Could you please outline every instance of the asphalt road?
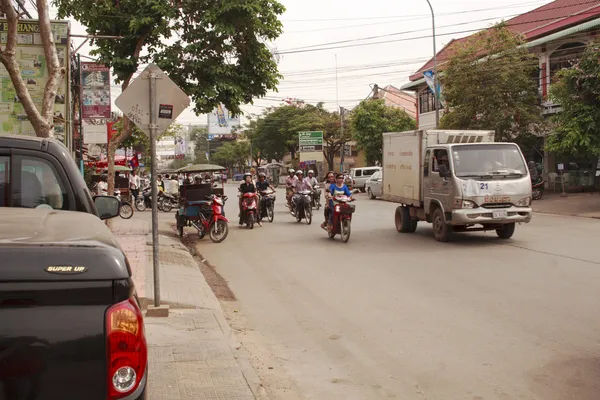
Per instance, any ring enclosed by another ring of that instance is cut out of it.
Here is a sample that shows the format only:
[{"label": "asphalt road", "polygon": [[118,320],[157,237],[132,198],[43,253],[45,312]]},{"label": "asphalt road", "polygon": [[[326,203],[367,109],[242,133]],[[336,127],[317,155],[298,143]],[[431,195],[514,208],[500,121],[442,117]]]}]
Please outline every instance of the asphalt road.
[{"label": "asphalt road", "polygon": [[[197,249],[218,269],[238,298],[238,303],[225,305],[238,336],[259,371],[268,393],[275,399],[397,399],[484,400],[497,399],[588,400],[600,398],[600,245],[600,220],[536,214],[531,224],[519,226],[512,240],[502,241],[492,232],[459,235],[453,243],[436,243],[428,224],[421,224],[414,235],[396,233],[393,222],[394,204],[370,200],[359,194],[349,244],[330,239],[319,227],[323,211],[311,226],[296,223],[283,206],[283,192],[279,192],[274,223],[253,230],[239,229],[233,220],[229,237],[221,245],[202,240]],[[237,216],[236,201],[229,201],[229,217]],[[236,199],[233,187],[229,187],[231,198]]]}]

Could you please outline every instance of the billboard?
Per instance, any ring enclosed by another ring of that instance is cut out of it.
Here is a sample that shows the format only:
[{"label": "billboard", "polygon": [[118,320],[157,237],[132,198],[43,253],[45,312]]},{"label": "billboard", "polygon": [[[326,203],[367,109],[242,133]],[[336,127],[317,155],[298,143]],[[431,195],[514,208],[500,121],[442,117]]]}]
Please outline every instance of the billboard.
[{"label": "billboard", "polygon": [[110,118],[111,114],[110,81],[110,69],[103,65],[91,62],[81,62],[81,81],[82,119],[99,118]]},{"label": "billboard", "polygon": [[231,115],[227,109],[221,104],[214,110],[208,116],[208,133],[212,135],[217,135],[230,134],[235,131],[240,124],[240,117]]},{"label": "billboard", "polygon": [[[17,26],[17,39],[16,58],[29,93],[38,110],[42,109],[43,95],[48,78],[47,65],[37,20],[20,20]],[[0,105],[0,133],[11,134],[35,135],[35,132],[17,96],[7,70],[0,63],[0,84],[1,88]],[[54,113],[55,137],[70,147],[70,122],[69,92],[69,72],[60,83],[55,100]],[[51,26],[54,37],[60,65],[70,72],[69,57],[69,21],[52,21]],[[4,46],[7,42],[8,26],[6,19],[0,19],[0,45]]]},{"label": "billboard", "polygon": [[303,162],[309,161],[322,162],[323,160],[323,131],[308,131],[306,132],[299,132],[299,145],[300,161]]},{"label": "billboard", "polygon": [[164,159],[171,159],[175,158],[176,150],[175,146],[176,140],[174,136],[165,136],[160,138],[160,139],[156,144],[156,152],[157,156],[159,156]]}]

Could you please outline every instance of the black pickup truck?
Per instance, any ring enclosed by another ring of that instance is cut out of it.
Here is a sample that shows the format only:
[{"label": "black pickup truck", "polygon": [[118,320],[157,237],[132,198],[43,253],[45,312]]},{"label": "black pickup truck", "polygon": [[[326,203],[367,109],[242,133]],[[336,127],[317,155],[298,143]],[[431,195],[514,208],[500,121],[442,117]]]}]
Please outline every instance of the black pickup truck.
[{"label": "black pickup truck", "polygon": [[92,197],[67,149],[60,143],[47,139],[0,136],[0,400],[101,399],[145,400],[147,380],[147,349],[142,314],[133,283],[129,264],[110,231],[101,220],[118,215],[118,199],[107,196]]}]

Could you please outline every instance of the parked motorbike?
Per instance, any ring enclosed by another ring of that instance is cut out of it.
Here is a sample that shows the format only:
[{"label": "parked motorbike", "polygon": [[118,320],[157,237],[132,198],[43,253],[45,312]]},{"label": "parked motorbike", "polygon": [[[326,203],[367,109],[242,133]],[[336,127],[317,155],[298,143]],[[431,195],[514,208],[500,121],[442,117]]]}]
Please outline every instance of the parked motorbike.
[{"label": "parked motorbike", "polygon": [[161,192],[163,196],[159,195],[159,199],[158,208],[163,211],[168,213],[173,209],[171,208],[175,208],[179,206],[179,201],[177,197],[170,194]]},{"label": "parked motorbike", "polygon": [[133,216],[134,212],[132,205],[128,201],[122,200],[121,195],[121,193],[119,189],[115,189],[114,192],[114,196],[118,199],[120,203],[119,210],[119,216],[124,219],[129,219]]},{"label": "parked motorbike", "polygon": [[307,225],[310,225],[312,221],[312,207],[311,205],[312,191],[308,190],[305,190],[298,193],[298,198],[296,202],[293,202],[293,208],[292,212],[298,223],[303,219],[305,219]]},{"label": "parked motorbike", "polygon": [[142,189],[144,190],[140,193],[135,201],[135,207],[138,211],[142,212],[146,210],[146,208],[150,208],[152,207],[151,198],[151,187],[147,187],[149,188]]},{"label": "parked motorbike", "polygon": [[178,215],[178,219],[177,227],[179,236],[183,236],[183,228],[186,226],[193,226],[198,232],[199,238],[202,239],[208,233],[211,240],[215,243],[220,243],[225,240],[228,235],[228,220],[223,214],[223,209],[227,196],[222,197],[217,195],[212,194],[206,197],[208,201],[205,208],[204,206],[198,214],[199,220],[188,220],[185,215]]},{"label": "parked motorbike", "polygon": [[240,218],[240,224],[245,224],[249,229],[253,229],[254,225],[257,221],[257,202],[258,198],[256,193],[244,193],[242,196],[242,212]]},{"label": "parked motorbike", "polygon": [[538,177],[533,183],[532,181],[532,199],[535,200],[539,200],[542,198],[545,188],[545,182],[542,177]]},{"label": "parked motorbike", "polygon": [[261,206],[260,215],[261,219],[267,218],[269,222],[273,222],[274,218],[274,204],[276,199],[275,192],[269,189],[261,192]]},{"label": "parked motorbike", "polygon": [[311,200],[311,204],[314,209],[319,210],[321,207],[321,191],[319,187],[319,185],[314,185],[313,188],[312,196]]},{"label": "parked motorbike", "polygon": [[339,234],[343,242],[347,243],[350,237],[351,231],[351,225],[352,215],[355,211],[355,206],[349,203],[354,200],[347,196],[337,196],[333,198],[333,207],[331,211],[333,214],[332,222],[328,222],[327,229],[329,237],[332,239],[338,234]]}]

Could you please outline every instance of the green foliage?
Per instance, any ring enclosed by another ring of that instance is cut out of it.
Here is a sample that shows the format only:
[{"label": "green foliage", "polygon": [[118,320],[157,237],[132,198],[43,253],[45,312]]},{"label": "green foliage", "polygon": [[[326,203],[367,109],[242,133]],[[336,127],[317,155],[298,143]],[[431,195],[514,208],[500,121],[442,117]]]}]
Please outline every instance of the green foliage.
[{"label": "green foliage", "polygon": [[399,108],[386,106],[384,100],[371,100],[363,100],[353,111],[351,118],[351,125],[353,129],[353,136],[357,143],[359,148],[364,150],[368,166],[369,165],[381,164],[383,157],[382,149],[383,147],[383,138],[382,134],[386,132],[398,132],[416,129],[416,123],[405,111]]},{"label": "green foliage", "polygon": [[241,170],[246,168],[250,153],[250,146],[248,142],[243,141],[227,142],[219,147],[216,152],[212,155],[211,162],[224,166],[230,169],[237,168]]},{"label": "green foliage", "polygon": [[203,127],[195,127],[190,134],[190,139],[194,144],[194,151],[193,164],[203,164],[208,163],[208,159],[206,158],[206,154],[209,150],[208,133],[208,129]]},{"label": "green foliage", "polygon": [[186,166],[189,164],[194,164],[194,160],[188,156],[184,157],[186,158],[181,159],[177,159],[173,161],[169,164],[168,169],[175,170]]},{"label": "green foliage", "polygon": [[458,48],[445,67],[441,78],[444,91],[444,98],[450,111],[441,118],[440,127],[446,129],[486,129],[495,130],[497,141],[513,141],[522,133],[540,134],[545,131],[538,94],[538,57],[521,46],[524,42],[522,37],[512,32],[501,24],[474,35]]},{"label": "green foliage", "polygon": [[591,155],[600,155],[600,40],[589,44],[578,63],[571,68],[560,71],[556,82],[551,86],[550,95],[553,101],[562,106],[562,111],[552,118],[555,125],[555,134],[548,137],[547,144],[548,150],[562,154]]}]

